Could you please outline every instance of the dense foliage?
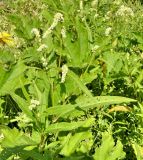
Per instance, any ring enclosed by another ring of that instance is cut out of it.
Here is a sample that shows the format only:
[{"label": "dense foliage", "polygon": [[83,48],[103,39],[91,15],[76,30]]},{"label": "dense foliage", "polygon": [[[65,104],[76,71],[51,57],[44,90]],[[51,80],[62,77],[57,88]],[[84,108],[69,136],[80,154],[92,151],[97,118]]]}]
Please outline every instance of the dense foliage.
[{"label": "dense foliage", "polygon": [[123,159],[128,160],[143,160],[143,54],[143,7],[139,1],[104,0],[16,0],[12,2],[8,0],[0,2],[0,12],[1,16],[0,23],[0,107],[0,160],[56,160],[60,159],[69,160],[119,160]]}]

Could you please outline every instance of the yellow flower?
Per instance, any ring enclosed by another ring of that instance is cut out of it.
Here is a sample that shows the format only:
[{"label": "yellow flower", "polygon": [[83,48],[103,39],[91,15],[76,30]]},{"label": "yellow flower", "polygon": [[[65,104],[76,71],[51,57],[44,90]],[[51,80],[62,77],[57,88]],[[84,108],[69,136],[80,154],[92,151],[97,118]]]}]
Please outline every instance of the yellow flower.
[{"label": "yellow flower", "polygon": [[12,39],[11,35],[6,32],[0,32],[0,43],[4,45],[5,44],[6,44],[10,46],[14,44],[13,37]]}]

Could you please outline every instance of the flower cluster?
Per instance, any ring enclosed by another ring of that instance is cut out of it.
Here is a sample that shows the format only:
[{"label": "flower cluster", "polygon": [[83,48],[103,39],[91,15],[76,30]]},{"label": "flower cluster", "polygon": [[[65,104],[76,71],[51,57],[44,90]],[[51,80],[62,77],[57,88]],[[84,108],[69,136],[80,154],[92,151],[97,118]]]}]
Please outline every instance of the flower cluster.
[{"label": "flower cluster", "polygon": [[40,33],[38,29],[37,28],[33,28],[31,31],[31,33],[35,35],[37,37],[35,38],[40,38]]},{"label": "flower cluster", "polygon": [[113,28],[110,27],[106,28],[105,32],[105,36],[109,36],[110,33],[112,29]]},{"label": "flower cluster", "polygon": [[65,81],[66,76],[68,72],[68,68],[66,64],[65,63],[62,67],[62,74],[61,83],[64,83]]},{"label": "flower cluster", "polygon": [[4,136],[2,132],[0,135],[0,140],[4,138]]},{"label": "flower cluster", "polygon": [[63,26],[61,30],[61,32],[62,38],[66,38],[66,30],[64,26]]},{"label": "flower cluster", "polygon": [[94,0],[91,2],[91,6],[94,8],[97,7],[98,3],[98,0]]},{"label": "flower cluster", "polygon": [[83,10],[83,0],[80,0],[80,5],[79,6],[80,10]]},{"label": "flower cluster", "polygon": [[31,102],[29,108],[31,110],[32,110],[38,106],[39,104],[40,106],[40,102],[38,100],[32,99],[31,98]]},{"label": "flower cluster", "polygon": [[59,13],[56,13],[54,17],[53,23],[51,25],[45,33],[44,32],[43,38],[46,38],[48,34],[50,34],[57,25],[59,22],[63,22],[64,20],[63,14]]},{"label": "flower cluster", "polygon": [[109,20],[111,18],[112,14],[112,12],[110,11],[108,11],[105,16],[105,20]]},{"label": "flower cluster", "polygon": [[44,57],[41,58],[41,59],[43,67],[46,67],[47,69],[48,62],[46,58]]},{"label": "flower cluster", "polygon": [[141,53],[141,59],[143,59],[143,53]]},{"label": "flower cluster", "polygon": [[122,0],[115,0],[113,3],[113,4],[118,5],[120,5],[121,1]]},{"label": "flower cluster", "polygon": [[18,113],[19,115],[15,117],[15,120],[19,122],[27,124],[31,122],[31,119],[25,114],[20,112]]},{"label": "flower cluster", "polygon": [[91,50],[94,54],[96,51],[100,46],[99,45],[95,45],[92,49],[93,50]]},{"label": "flower cluster", "polygon": [[122,4],[116,13],[116,16],[134,16],[134,13],[132,9],[123,5]]},{"label": "flower cluster", "polygon": [[44,49],[48,48],[49,47],[45,44],[41,44],[41,46],[36,50],[39,52],[40,52]]}]

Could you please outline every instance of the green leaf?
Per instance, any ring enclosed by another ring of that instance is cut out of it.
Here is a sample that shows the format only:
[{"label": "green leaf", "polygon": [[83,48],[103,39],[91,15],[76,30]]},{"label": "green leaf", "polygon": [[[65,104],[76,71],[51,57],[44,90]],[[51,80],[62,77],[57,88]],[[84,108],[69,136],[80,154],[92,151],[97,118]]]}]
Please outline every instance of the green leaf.
[{"label": "green leaf", "polygon": [[3,69],[0,65],[0,74],[1,72],[0,81],[0,96],[7,94],[8,94],[15,91],[15,90],[21,86],[21,84],[20,80],[22,79],[22,81],[24,84],[28,83],[24,77],[23,73],[26,71],[27,67],[28,66],[26,66],[21,62],[17,63],[10,71],[5,71],[4,68]]},{"label": "green leaf", "polygon": [[13,53],[12,53],[8,50],[1,50],[0,48],[0,63],[4,64],[5,63],[14,63],[15,59]]},{"label": "green leaf", "polygon": [[31,111],[28,107],[30,104],[23,98],[22,98],[14,93],[12,93],[10,94],[13,99],[18,105],[19,107],[23,112],[25,114],[34,121],[35,121],[35,119]]},{"label": "green leaf", "polygon": [[84,120],[83,122],[78,121],[80,122],[73,122],[69,123],[67,122],[63,122],[52,124],[48,126],[47,127],[46,132],[50,132],[65,131],[69,131],[77,128],[82,126],[84,124]]},{"label": "green leaf", "polygon": [[[73,135],[74,136],[69,136],[69,137],[63,147],[60,153],[61,154],[66,156],[70,156],[78,147],[80,145],[81,141],[86,139],[91,138],[91,132],[87,131],[81,131],[83,132],[78,132]],[[95,122],[94,118],[91,118],[89,119],[85,122],[83,127],[89,127],[94,124],[94,120]]]},{"label": "green leaf", "polygon": [[143,44],[143,33],[139,32],[135,32],[134,31],[133,36],[137,39],[138,43]]},{"label": "green leaf", "polygon": [[91,93],[83,83],[80,79],[73,71],[69,70],[67,76],[69,76],[74,82],[75,80],[75,82],[77,85],[87,96],[92,97],[93,97]]},{"label": "green leaf", "polygon": [[18,35],[18,36],[23,38],[27,40],[31,40],[33,37],[31,32],[32,28],[36,28],[36,27],[38,28],[40,24],[38,20],[39,19],[34,19],[34,18],[31,20],[32,17],[22,15],[18,14],[20,15],[14,14],[10,14],[8,17],[9,20],[16,26],[15,31]]},{"label": "green leaf", "polygon": [[27,159],[31,158],[35,160],[45,160],[49,159],[47,160],[52,160],[52,157],[50,153],[48,154],[43,155],[42,153],[39,153],[37,147],[35,150],[35,148],[31,150],[25,150],[25,146],[17,146],[19,147],[10,148],[6,148],[2,151],[0,156],[1,160],[9,160],[7,159],[14,156],[12,155],[16,155],[20,157],[20,159],[24,160]]},{"label": "green leaf", "polygon": [[135,142],[132,142],[132,146],[134,150],[134,152],[136,156],[137,160],[142,160],[143,158],[143,150],[142,146],[141,146]]},{"label": "green leaf", "polygon": [[113,138],[110,133],[106,132],[104,132],[102,136],[102,141],[101,146],[95,149],[95,154],[93,156],[94,160],[116,160],[123,159],[125,156],[125,152],[123,152],[123,146],[119,140],[117,142],[115,147],[115,143],[113,139]]},{"label": "green leaf", "polygon": [[3,146],[1,147],[8,148],[13,148],[17,146],[24,146],[35,145],[38,144],[29,137],[25,135],[21,132],[19,132],[16,128],[12,129],[4,127],[4,128],[0,126],[1,133],[5,136],[4,137],[1,144]]},{"label": "green leaf", "polygon": [[84,84],[88,84],[92,82],[94,80],[98,78],[99,66],[98,66],[93,69],[88,72],[90,73],[84,72],[86,73],[82,74],[80,78],[83,83]]},{"label": "green leaf", "polygon": [[68,131],[76,129],[80,127],[83,127],[87,121],[92,121],[93,123],[94,119],[92,118],[89,119],[84,121],[72,122],[63,122],[52,124],[48,126],[47,127],[45,131],[48,132],[53,132],[64,131]]},{"label": "green leaf", "polygon": [[88,30],[84,24],[84,23],[80,21],[79,17],[76,16],[74,20],[75,25],[75,29],[74,27],[71,29],[72,30],[67,32],[67,36],[64,42],[65,48],[66,49],[62,51],[69,55],[71,60],[70,64],[73,66],[77,66],[76,67],[85,65],[86,63],[87,65],[87,59],[89,55],[90,48],[89,39],[89,34]]},{"label": "green leaf", "polygon": [[128,98],[116,96],[99,96],[91,98],[83,97],[81,99],[77,99],[77,104],[71,105],[73,104],[61,105],[60,105],[48,108],[46,112],[47,115],[57,115],[58,117],[67,116],[68,116],[73,113],[74,115],[74,112],[78,112],[80,114],[86,114],[83,112],[89,110],[87,109],[92,109],[99,106],[115,104],[126,103],[135,102],[137,101],[129,98]]},{"label": "green leaf", "polygon": [[114,52],[105,52],[103,55],[103,60],[105,61],[107,69],[107,75],[112,72],[118,73],[121,69],[123,65],[123,64],[122,60],[121,55],[124,56],[120,53],[121,54]]}]

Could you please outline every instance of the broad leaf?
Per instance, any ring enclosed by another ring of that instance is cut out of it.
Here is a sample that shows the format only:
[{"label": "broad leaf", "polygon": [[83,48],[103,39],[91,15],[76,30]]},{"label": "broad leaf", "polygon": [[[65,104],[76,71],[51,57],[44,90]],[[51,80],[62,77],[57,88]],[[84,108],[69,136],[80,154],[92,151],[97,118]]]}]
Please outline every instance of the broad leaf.
[{"label": "broad leaf", "polygon": [[26,66],[22,63],[21,62],[19,63],[13,67],[10,71],[5,71],[4,68],[3,69],[0,65],[0,74],[1,72],[0,81],[0,94],[1,96],[7,94],[8,94],[15,91],[15,90],[21,86],[21,78],[24,84],[25,82],[25,84],[28,83],[24,77],[23,73],[26,71],[27,67],[28,66]]},{"label": "broad leaf", "polygon": [[[74,136],[69,136],[69,138],[67,138],[67,140],[64,145],[60,153],[61,154],[66,156],[70,156],[78,147],[80,144],[82,140],[87,140],[87,144],[88,142],[88,138],[91,138],[91,132],[87,131],[80,131],[82,132],[78,132],[73,135]],[[90,118],[92,119],[88,119],[87,122],[86,121],[83,127],[89,127],[93,125],[94,123],[94,118]]]},{"label": "broad leaf", "polygon": [[8,148],[13,148],[17,146],[25,146],[34,145],[38,144],[29,137],[25,135],[21,132],[19,132],[16,128],[12,129],[10,129],[5,127],[1,129],[1,133],[5,136],[4,137],[1,144],[3,146],[1,147]]},{"label": "broad leaf", "polygon": [[123,147],[122,143],[118,140],[116,144],[116,145],[115,147],[115,143],[110,133],[106,132],[104,133],[103,133],[101,146],[95,149],[95,154],[93,156],[94,160],[116,160],[123,159],[125,156],[125,152],[123,152]]}]

